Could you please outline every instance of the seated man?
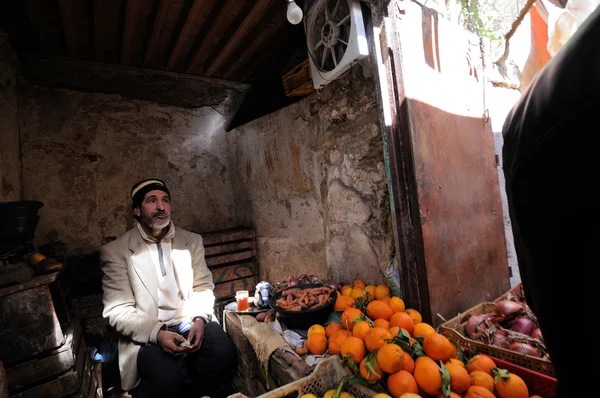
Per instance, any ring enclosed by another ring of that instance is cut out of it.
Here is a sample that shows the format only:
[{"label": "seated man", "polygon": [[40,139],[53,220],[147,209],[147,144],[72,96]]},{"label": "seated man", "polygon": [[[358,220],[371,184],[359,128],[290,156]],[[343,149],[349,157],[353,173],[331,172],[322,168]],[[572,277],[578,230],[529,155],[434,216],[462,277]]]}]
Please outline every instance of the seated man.
[{"label": "seated man", "polygon": [[136,220],[134,227],[116,240],[100,248],[103,274],[103,315],[121,336],[118,345],[119,364],[122,388],[135,396],[146,397],[210,396],[214,398],[231,394],[228,388],[235,367],[236,353],[232,340],[212,318],[214,301],[212,276],[206,265],[201,236],[175,227],[170,218],[171,207],[170,194],[164,182],[157,179],[148,179],[135,184],[131,191],[133,213]]}]

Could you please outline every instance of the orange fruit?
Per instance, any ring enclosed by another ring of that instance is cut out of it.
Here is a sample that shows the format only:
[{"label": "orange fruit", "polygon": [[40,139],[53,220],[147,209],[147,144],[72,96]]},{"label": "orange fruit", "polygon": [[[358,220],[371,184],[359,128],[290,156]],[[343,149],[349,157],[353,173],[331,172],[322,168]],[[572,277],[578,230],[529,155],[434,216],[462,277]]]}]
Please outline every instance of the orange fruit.
[{"label": "orange fruit", "polygon": [[377,362],[382,370],[387,373],[394,373],[399,371],[403,369],[404,365],[404,352],[398,345],[394,344],[385,344],[377,350]]},{"label": "orange fruit", "polygon": [[389,321],[388,321],[384,319],[377,319],[372,323],[374,323],[374,327],[379,327],[387,330],[388,328],[389,330],[390,325]]},{"label": "orange fruit", "polygon": [[386,296],[387,297],[384,297],[380,299],[379,300],[384,302],[388,304],[389,304],[389,302],[391,298]]},{"label": "orange fruit", "polygon": [[348,330],[352,330],[355,324],[355,320],[357,322],[360,320],[356,318],[360,318],[364,315],[363,314],[359,309],[354,308],[350,308],[345,310],[342,314],[341,319],[341,323],[344,328]]},{"label": "orange fruit", "polygon": [[444,362],[448,361],[453,355],[455,350],[455,347],[444,335],[437,333],[425,337],[423,343],[423,348],[427,356],[428,356],[437,362],[441,361]]},{"label": "orange fruit", "polygon": [[353,327],[352,331],[352,335],[359,338],[364,341],[365,339],[366,334],[368,333],[371,328],[367,321],[361,321],[357,323]]},{"label": "orange fruit", "polygon": [[462,394],[467,391],[471,384],[471,380],[467,371],[464,366],[448,362],[445,366],[449,373],[451,378],[450,382],[451,390],[452,391],[459,394]]},{"label": "orange fruit", "polygon": [[398,398],[403,395],[407,393],[418,394],[418,386],[416,381],[414,377],[409,373],[403,370],[397,372],[389,375],[387,382],[387,386],[390,393],[393,398]]},{"label": "orange fruit", "polygon": [[320,355],[324,354],[327,349],[327,339],[324,333],[323,334],[319,333],[315,333],[308,337],[306,341],[306,346],[311,353],[316,355]]},{"label": "orange fruit", "polygon": [[334,310],[338,312],[342,312],[349,308],[351,308],[355,306],[355,299],[349,296],[342,295],[338,295],[334,304]]},{"label": "orange fruit", "polygon": [[330,354],[335,355],[341,354],[341,348],[343,343],[347,338],[351,336],[351,333],[346,329],[334,332],[328,341],[328,349]]},{"label": "orange fruit", "polygon": [[424,337],[430,335],[432,335],[436,333],[435,329],[430,325],[426,323],[422,322],[414,324],[413,336],[415,337],[420,336]]},{"label": "orange fruit", "polygon": [[360,287],[353,287],[351,293],[350,292],[350,297],[351,297],[355,300],[359,298],[365,298],[365,294],[362,288]]},{"label": "orange fruit", "polygon": [[336,322],[332,322],[326,327],[325,332],[327,338],[329,339],[335,331],[337,331],[343,329],[342,325],[341,324]]},{"label": "orange fruit", "polygon": [[484,354],[477,354],[470,359],[466,367],[468,372],[470,373],[476,370],[481,370],[493,376],[492,369],[497,367],[493,360],[488,356]]},{"label": "orange fruit", "polygon": [[434,360],[427,356],[420,356],[415,362],[414,376],[420,388],[429,395],[437,395],[441,393],[442,377],[439,367]]},{"label": "orange fruit", "polygon": [[373,285],[366,285],[364,289],[366,292],[367,297],[374,299],[375,298],[374,293],[375,295],[375,286]]},{"label": "orange fruit", "polygon": [[405,310],[405,305],[404,301],[400,298],[396,296],[394,296],[390,298],[388,303],[394,312],[404,312]]},{"label": "orange fruit", "polygon": [[362,340],[356,337],[350,336],[342,343],[341,352],[342,357],[345,357],[349,355],[353,357],[355,363],[358,364],[364,359],[366,355],[366,351],[365,344]]},{"label": "orange fruit", "polygon": [[387,343],[385,340],[391,339],[392,337],[388,330],[382,328],[374,327],[369,330],[365,337],[365,343],[366,347],[369,352],[381,347]]},{"label": "orange fruit", "polygon": [[464,398],[496,398],[494,394],[484,387],[473,385],[474,386],[470,386]]},{"label": "orange fruit", "polygon": [[354,288],[358,287],[362,289],[366,287],[365,283],[361,280],[359,279],[355,279],[353,282],[352,287]]},{"label": "orange fruit", "polygon": [[390,319],[390,327],[398,326],[404,329],[412,336],[414,329],[414,323],[412,318],[405,312],[398,312],[394,313]]},{"label": "orange fruit", "polygon": [[380,299],[386,297],[391,297],[391,292],[389,287],[385,285],[381,284],[376,286],[375,291],[375,299]]},{"label": "orange fruit", "polygon": [[466,368],[465,364],[461,361],[455,358],[451,358],[444,364],[446,365],[450,363],[455,364],[462,367],[466,369]]},{"label": "orange fruit", "polygon": [[397,336],[400,331],[401,328],[398,326],[394,326],[396,327],[391,327],[388,329],[391,334],[393,337]]},{"label": "orange fruit", "polygon": [[519,376],[513,373],[508,372],[508,377],[500,377],[496,383],[496,395],[500,398],[529,398],[529,392],[527,387],[523,379]]},{"label": "orange fruit", "polygon": [[379,300],[373,300],[367,305],[366,312],[368,317],[374,320],[380,319],[384,319],[387,321],[389,321],[394,312],[390,306],[384,302]]},{"label": "orange fruit", "polygon": [[414,309],[406,309],[405,313],[406,312],[409,316],[410,315],[413,320],[414,324],[418,324],[418,323],[422,322],[422,317],[420,313]]},{"label": "orange fruit", "polygon": [[484,371],[478,370],[474,370],[476,371],[471,372],[469,376],[470,376],[470,384],[483,387],[487,389],[493,393],[495,390],[495,382],[494,377]]},{"label": "orange fruit", "polygon": [[445,397],[445,395],[443,393],[438,395],[436,398],[461,398],[461,395],[455,393],[451,391],[449,396],[447,397]]},{"label": "orange fruit", "polygon": [[367,357],[360,362],[359,369],[360,373],[364,380],[369,381],[374,381],[379,380],[383,377],[383,373],[376,361],[370,361],[370,365],[371,364],[375,372],[371,372],[366,365]]},{"label": "orange fruit", "polygon": [[313,334],[317,334],[317,333],[325,335],[326,334],[326,330],[325,329],[322,325],[316,324],[310,327],[307,332],[307,336],[309,337]]},{"label": "orange fruit", "polygon": [[412,374],[414,373],[415,363],[414,359],[412,357],[408,352],[404,351],[403,354],[404,358],[403,359],[403,370],[404,370]]},{"label": "orange fruit", "polygon": [[344,296],[349,296],[351,291],[352,291],[352,286],[346,285],[344,285],[341,290],[341,294]]}]

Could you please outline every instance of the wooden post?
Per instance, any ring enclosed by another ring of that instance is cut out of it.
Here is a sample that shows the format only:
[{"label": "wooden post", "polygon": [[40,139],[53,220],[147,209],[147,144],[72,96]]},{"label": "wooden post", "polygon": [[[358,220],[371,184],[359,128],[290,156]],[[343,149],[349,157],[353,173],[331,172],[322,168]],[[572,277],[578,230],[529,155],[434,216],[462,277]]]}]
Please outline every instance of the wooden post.
[{"label": "wooden post", "polygon": [[0,362],[0,398],[8,398],[8,386],[6,374],[4,367],[1,361]]}]

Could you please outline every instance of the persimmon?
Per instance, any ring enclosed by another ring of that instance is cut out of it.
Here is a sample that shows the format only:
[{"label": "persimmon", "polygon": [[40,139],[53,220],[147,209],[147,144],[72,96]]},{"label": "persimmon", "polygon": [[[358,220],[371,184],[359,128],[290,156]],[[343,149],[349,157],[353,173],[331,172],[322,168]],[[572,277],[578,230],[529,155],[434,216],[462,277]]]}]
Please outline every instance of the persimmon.
[{"label": "persimmon", "polygon": [[470,385],[476,385],[481,386],[487,389],[494,394],[495,391],[495,382],[493,377],[489,374],[484,371],[479,370],[475,370],[469,374],[470,378]]},{"label": "persimmon", "polygon": [[471,384],[471,380],[467,371],[464,366],[448,362],[445,366],[448,371],[450,375],[450,383],[451,391],[460,394],[462,394],[467,391]]},{"label": "persimmon", "polygon": [[427,356],[420,356],[415,362],[414,377],[419,387],[426,393],[430,395],[437,395],[441,393],[442,381],[442,375],[439,367],[434,360]]},{"label": "persimmon", "polygon": [[420,336],[424,337],[430,335],[432,335],[436,333],[435,329],[430,325],[426,323],[422,322],[414,324],[413,336],[416,337]]},{"label": "persimmon", "polygon": [[481,370],[493,376],[492,369],[497,367],[494,361],[488,355],[482,354],[478,354],[469,359],[467,366],[467,371],[470,373],[476,370]]},{"label": "persimmon", "polygon": [[355,306],[355,299],[349,296],[342,295],[338,295],[334,304],[334,310],[338,312],[342,312],[349,308],[351,308]]},{"label": "persimmon", "polygon": [[397,372],[389,375],[387,382],[387,386],[390,393],[393,398],[398,398],[403,395],[407,393],[411,393],[416,394],[419,392],[417,382],[413,375],[403,370]]},{"label": "persimmon", "polygon": [[348,330],[352,330],[355,324],[355,320],[357,323],[359,319],[360,318],[364,315],[363,314],[359,309],[355,308],[349,308],[343,312],[341,318],[341,323],[344,328]]},{"label": "persimmon", "polygon": [[367,297],[368,297],[371,299],[375,299],[375,288],[377,288],[373,285],[366,285],[364,289],[366,292]]},{"label": "persimmon", "polygon": [[326,337],[329,339],[335,331],[342,330],[343,328],[341,324],[336,322],[332,322],[326,327],[325,331]]},{"label": "persimmon", "polygon": [[393,309],[387,304],[385,302],[378,300],[373,300],[368,304],[366,309],[366,313],[368,317],[374,320],[383,319],[389,321],[391,317],[394,313]]},{"label": "persimmon", "polygon": [[374,327],[377,327],[389,330],[390,326],[390,322],[384,319],[377,319],[372,323],[374,323]]},{"label": "persimmon", "polygon": [[414,373],[415,363],[414,359],[412,357],[409,352],[404,351],[403,354],[404,358],[403,359],[403,370],[404,370],[412,374]]},{"label": "persimmon", "polygon": [[399,312],[404,312],[405,310],[405,305],[404,301],[400,298],[396,296],[394,296],[390,298],[388,303],[394,312],[394,313]]},{"label": "persimmon", "polygon": [[496,398],[494,394],[484,387],[475,385],[471,385],[464,396],[464,398]]},{"label": "persimmon", "polygon": [[313,354],[320,355],[324,354],[327,349],[327,339],[325,334],[315,333],[308,337],[306,341],[306,346],[309,351]]},{"label": "persimmon", "polygon": [[355,279],[353,282],[352,287],[354,288],[358,287],[362,289],[363,289],[367,286],[366,285],[363,281],[359,279]]},{"label": "persimmon", "polygon": [[362,288],[360,287],[353,287],[351,292],[349,296],[355,300],[359,298],[365,298],[365,294]]},{"label": "persimmon", "polygon": [[351,336],[351,333],[347,330],[344,329],[334,332],[328,341],[328,349],[330,354],[334,355],[341,354],[341,350],[342,344],[347,338]]},{"label": "persimmon", "polygon": [[377,362],[383,371],[389,373],[394,373],[399,371],[403,369],[404,365],[404,352],[398,345],[394,344],[385,344],[377,350]]},{"label": "persimmon", "polygon": [[413,309],[406,309],[405,311],[413,320],[414,324],[418,324],[418,323],[422,322],[422,317],[420,313],[417,310]]},{"label": "persimmon", "polygon": [[383,377],[383,372],[376,360],[371,360],[367,357],[360,362],[359,369],[360,373],[364,380],[369,381],[374,381],[379,380]]},{"label": "persimmon", "polygon": [[455,347],[444,335],[437,333],[425,337],[423,343],[423,348],[426,355],[430,357],[437,362],[438,361],[446,362],[452,357],[455,350]]},{"label": "persimmon", "polygon": [[496,372],[496,395],[500,398],[529,398],[529,391],[523,379],[519,376],[503,369]]},{"label": "persimmon", "polygon": [[382,328],[374,327],[366,334],[365,339],[365,344],[368,351],[370,352],[382,346],[388,342],[384,341],[392,338],[392,336],[388,330]]},{"label": "persimmon", "polygon": [[384,297],[390,297],[391,293],[390,288],[386,285],[381,284],[376,286],[375,293],[375,299],[381,299]]},{"label": "persimmon", "polygon": [[352,286],[348,285],[344,285],[341,290],[341,294],[344,296],[350,296],[350,294],[352,290]]},{"label": "persimmon", "polygon": [[412,336],[414,329],[414,323],[412,318],[405,312],[395,312],[390,319],[390,327],[398,326],[404,329]]},{"label": "persimmon", "polygon": [[342,344],[341,349],[341,353],[342,357],[351,356],[356,364],[358,364],[364,359],[366,355],[366,351],[365,344],[362,340],[353,336],[349,336]]},{"label": "persimmon", "polygon": [[357,323],[356,323],[352,330],[352,335],[359,338],[364,341],[366,334],[370,331],[371,327],[367,321],[361,321]]}]

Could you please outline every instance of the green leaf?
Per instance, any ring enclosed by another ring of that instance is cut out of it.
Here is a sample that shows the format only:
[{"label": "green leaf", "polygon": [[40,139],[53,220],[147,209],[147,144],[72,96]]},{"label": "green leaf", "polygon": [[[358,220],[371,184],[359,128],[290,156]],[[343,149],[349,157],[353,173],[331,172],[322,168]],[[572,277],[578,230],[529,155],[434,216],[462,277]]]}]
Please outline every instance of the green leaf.
[{"label": "green leaf", "polygon": [[399,287],[396,283],[395,280],[392,275],[387,272],[384,272],[384,274],[386,281],[387,286],[389,287],[391,292],[392,296],[401,297],[401,292]]},{"label": "green leaf", "polygon": [[450,396],[451,388],[450,383],[451,379],[450,374],[446,367],[444,365],[442,361],[440,361],[440,367],[439,365],[440,372],[442,376],[442,381],[441,390],[445,397],[449,397]]},{"label": "green leaf", "polygon": [[327,320],[324,325],[325,326],[329,325],[329,324],[334,322],[339,323],[341,323],[341,318],[342,312],[337,312],[335,311],[330,313]]},{"label": "green leaf", "polygon": [[411,353],[413,357],[419,357],[424,356],[426,355],[424,351],[423,346],[418,342],[416,342],[411,345],[409,353],[410,352]]},{"label": "green leaf", "polygon": [[494,374],[494,379],[496,383],[498,383],[500,379],[507,380],[510,378],[510,373],[509,371],[505,369],[493,368],[492,370]]}]

